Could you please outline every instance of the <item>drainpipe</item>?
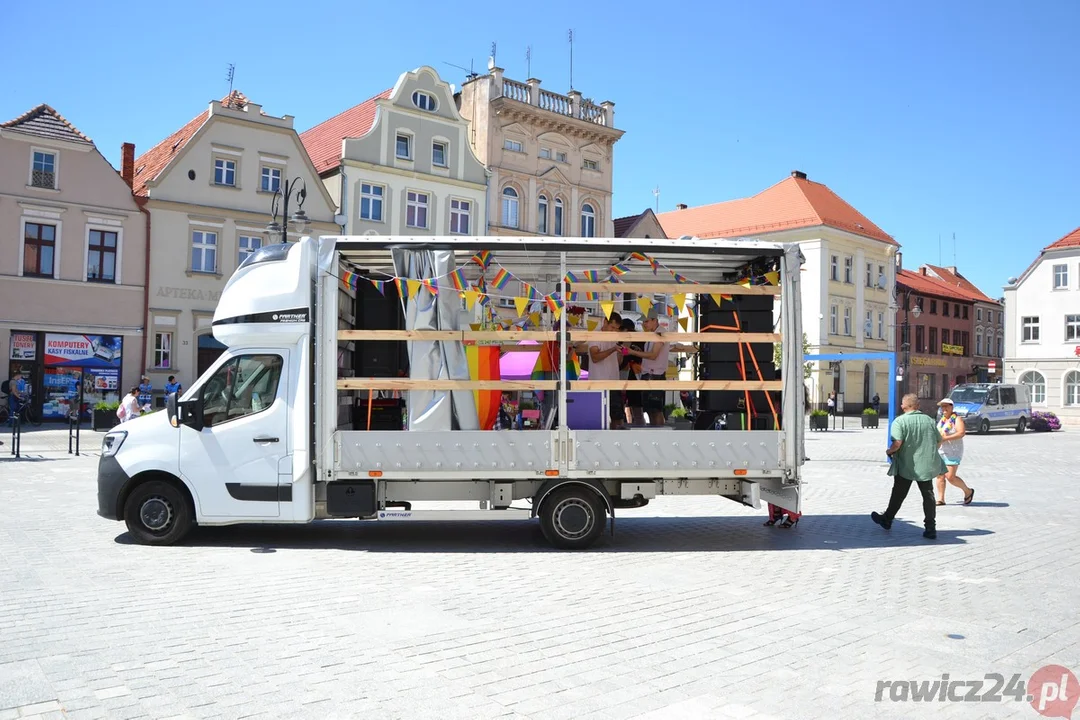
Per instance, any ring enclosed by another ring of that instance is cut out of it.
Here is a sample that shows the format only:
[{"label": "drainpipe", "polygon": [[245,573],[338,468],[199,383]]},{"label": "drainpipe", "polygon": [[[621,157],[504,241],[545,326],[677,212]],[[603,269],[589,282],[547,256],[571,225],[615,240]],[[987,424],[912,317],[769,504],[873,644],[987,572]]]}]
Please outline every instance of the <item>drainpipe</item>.
[{"label": "drainpipe", "polygon": [[147,371],[147,361],[148,337],[150,328],[149,317],[149,293],[151,237],[151,216],[146,204],[149,198],[133,196],[141,212],[145,215],[145,232],[146,236],[145,247],[144,276],[144,323],[142,343],[142,355],[140,375],[145,375]]},{"label": "drainpipe", "polygon": [[490,179],[492,175],[492,171],[486,167],[484,168],[485,176],[485,236],[490,235],[490,221],[491,207],[492,203],[490,193]]}]

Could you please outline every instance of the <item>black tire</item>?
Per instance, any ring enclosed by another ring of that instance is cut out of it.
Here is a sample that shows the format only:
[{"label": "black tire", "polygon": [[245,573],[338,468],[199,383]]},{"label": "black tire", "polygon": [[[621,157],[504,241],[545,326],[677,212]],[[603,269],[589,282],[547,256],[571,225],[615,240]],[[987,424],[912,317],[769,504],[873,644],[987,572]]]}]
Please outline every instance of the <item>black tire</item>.
[{"label": "black tire", "polygon": [[1027,426],[1027,418],[1021,417],[1017,424],[1016,431],[1018,433],[1025,433]]},{"label": "black tire", "polygon": [[124,518],[128,529],[133,538],[140,544],[149,545],[172,545],[183,539],[193,526],[193,514],[189,500],[185,493],[170,483],[152,479],[137,486],[131,492],[125,502],[124,509]]},{"label": "black tire", "polygon": [[978,433],[984,435],[990,433],[990,423],[988,419],[983,419],[979,426]]},{"label": "black tire", "polygon": [[583,549],[589,547],[603,532],[606,514],[606,507],[600,497],[590,488],[582,486],[571,486],[554,492],[544,500],[539,512],[541,528],[544,536],[552,546],[562,549]]},{"label": "black tire", "polygon": [[21,410],[20,416],[23,422],[26,422],[35,427],[40,427],[42,424],[42,420],[37,414],[35,409],[32,406],[28,405]]}]

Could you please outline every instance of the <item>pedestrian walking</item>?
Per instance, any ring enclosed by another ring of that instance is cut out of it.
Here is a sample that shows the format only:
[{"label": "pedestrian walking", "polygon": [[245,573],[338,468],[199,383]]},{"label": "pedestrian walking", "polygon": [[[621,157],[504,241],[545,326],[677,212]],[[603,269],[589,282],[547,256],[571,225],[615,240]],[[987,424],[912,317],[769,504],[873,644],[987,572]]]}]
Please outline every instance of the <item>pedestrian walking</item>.
[{"label": "pedestrian walking", "polygon": [[836,408],[836,392],[830,392],[828,396],[827,401],[828,412],[830,416],[835,416]]},{"label": "pedestrian walking", "polygon": [[871,401],[871,405],[875,413],[880,414],[880,396],[875,392],[874,396],[873,396]]},{"label": "pedestrian walking", "polygon": [[942,411],[937,427],[942,440],[939,451],[947,471],[935,479],[938,506],[945,505],[946,481],[964,491],[963,505],[968,505],[973,501],[974,491],[957,474],[962,459],[964,447],[963,438],[966,433],[965,420],[954,412],[953,400],[946,398],[937,403]]},{"label": "pedestrian walking", "polygon": [[142,413],[139,401],[139,396],[140,392],[138,387],[132,387],[129,392],[123,399],[117,410],[117,416],[121,423],[127,422],[139,416]]},{"label": "pedestrian walking", "polygon": [[870,519],[888,531],[910,490],[912,483],[917,485],[923,501],[924,517],[924,538],[936,539],[936,511],[932,482],[936,477],[946,472],[944,463],[938,451],[941,440],[935,420],[919,410],[919,400],[916,394],[907,394],[902,398],[901,407],[903,414],[893,422],[891,433],[892,442],[886,453],[892,460],[888,474],[894,477],[893,487],[888,507],[884,513],[872,512]]}]

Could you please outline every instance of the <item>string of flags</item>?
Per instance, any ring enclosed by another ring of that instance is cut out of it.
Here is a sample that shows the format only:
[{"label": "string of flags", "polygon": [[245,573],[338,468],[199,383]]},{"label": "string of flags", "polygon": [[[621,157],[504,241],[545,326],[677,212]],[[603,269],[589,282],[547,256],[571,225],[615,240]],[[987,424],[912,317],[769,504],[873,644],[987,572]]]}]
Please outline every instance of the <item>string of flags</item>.
[{"label": "string of flags", "polygon": [[[465,300],[467,308],[471,310],[478,301],[491,314],[490,297],[512,298],[518,318],[523,318],[531,303],[542,302],[558,321],[566,305],[559,292],[544,294],[500,265],[491,282],[496,290],[505,290],[512,280],[520,283],[521,293],[511,295],[489,292],[483,273],[472,285],[465,277],[464,270],[471,264],[476,264],[484,274],[490,268],[494,260],[491,250],[485,250],[477,253],[465,264],[439,277],[419,279],[388,276],[384,279],[367,277],[352,271],[345,271],[340,280],[354,290],[360,282],[368,282],[384,297],[386,283],[394,283],[400,297],[415,298],[422,288],[436,297],[441,290],[452,290]],[[661,268],[668,272],[677,285],[691,285],[701,284],[671,269],[645,253],[633,252],[629,259],[609,266],[604,270],[593,269],[566,273],[564,280],[568,283],[624,282],[623,277],[631,271],[629,260],[647,263],[656,276]],[[676,317],[686,310],[690,318],[680,318],[679,323],[686,330],[687,320],[696,317],[697,309],[693,306],[685,306],[686,293],[674,293],[666,308],[668,317]],[[598,301],[605,318],[609,319],[615,304],[614,299],[599,300],[600,293],[593,291],[569,292],[569,301]],[[760,284],[779,285],[779,271],[769,271],[760,276],[748,276],[738,280],[737,284],[747,287]],[[653,304],[651,297],[642,296],[635,299],[639,309],[645,316],[651,311]],[[723,300],[732,300],[731,295],[712,293],[710,296],[719,307]],[[440,284],[439,280],[447,280],[450,287]],[[622,292],[614,292],[612,297],[621,297]],[[530,313],[530,319],[539,313]]]}]

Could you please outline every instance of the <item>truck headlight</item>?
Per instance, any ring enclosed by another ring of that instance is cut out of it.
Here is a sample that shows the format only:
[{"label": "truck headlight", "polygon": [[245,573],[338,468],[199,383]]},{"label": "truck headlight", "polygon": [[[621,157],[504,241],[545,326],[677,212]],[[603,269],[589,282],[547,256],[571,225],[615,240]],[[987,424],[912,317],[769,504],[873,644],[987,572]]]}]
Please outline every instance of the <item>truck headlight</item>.
[{"label": "truck headlight", "polygon": [[102,447],[101,451],[102,457],[111,457],[120,449],[128,434],[126,431],[114,431],[106,434],[102,441]]}]

